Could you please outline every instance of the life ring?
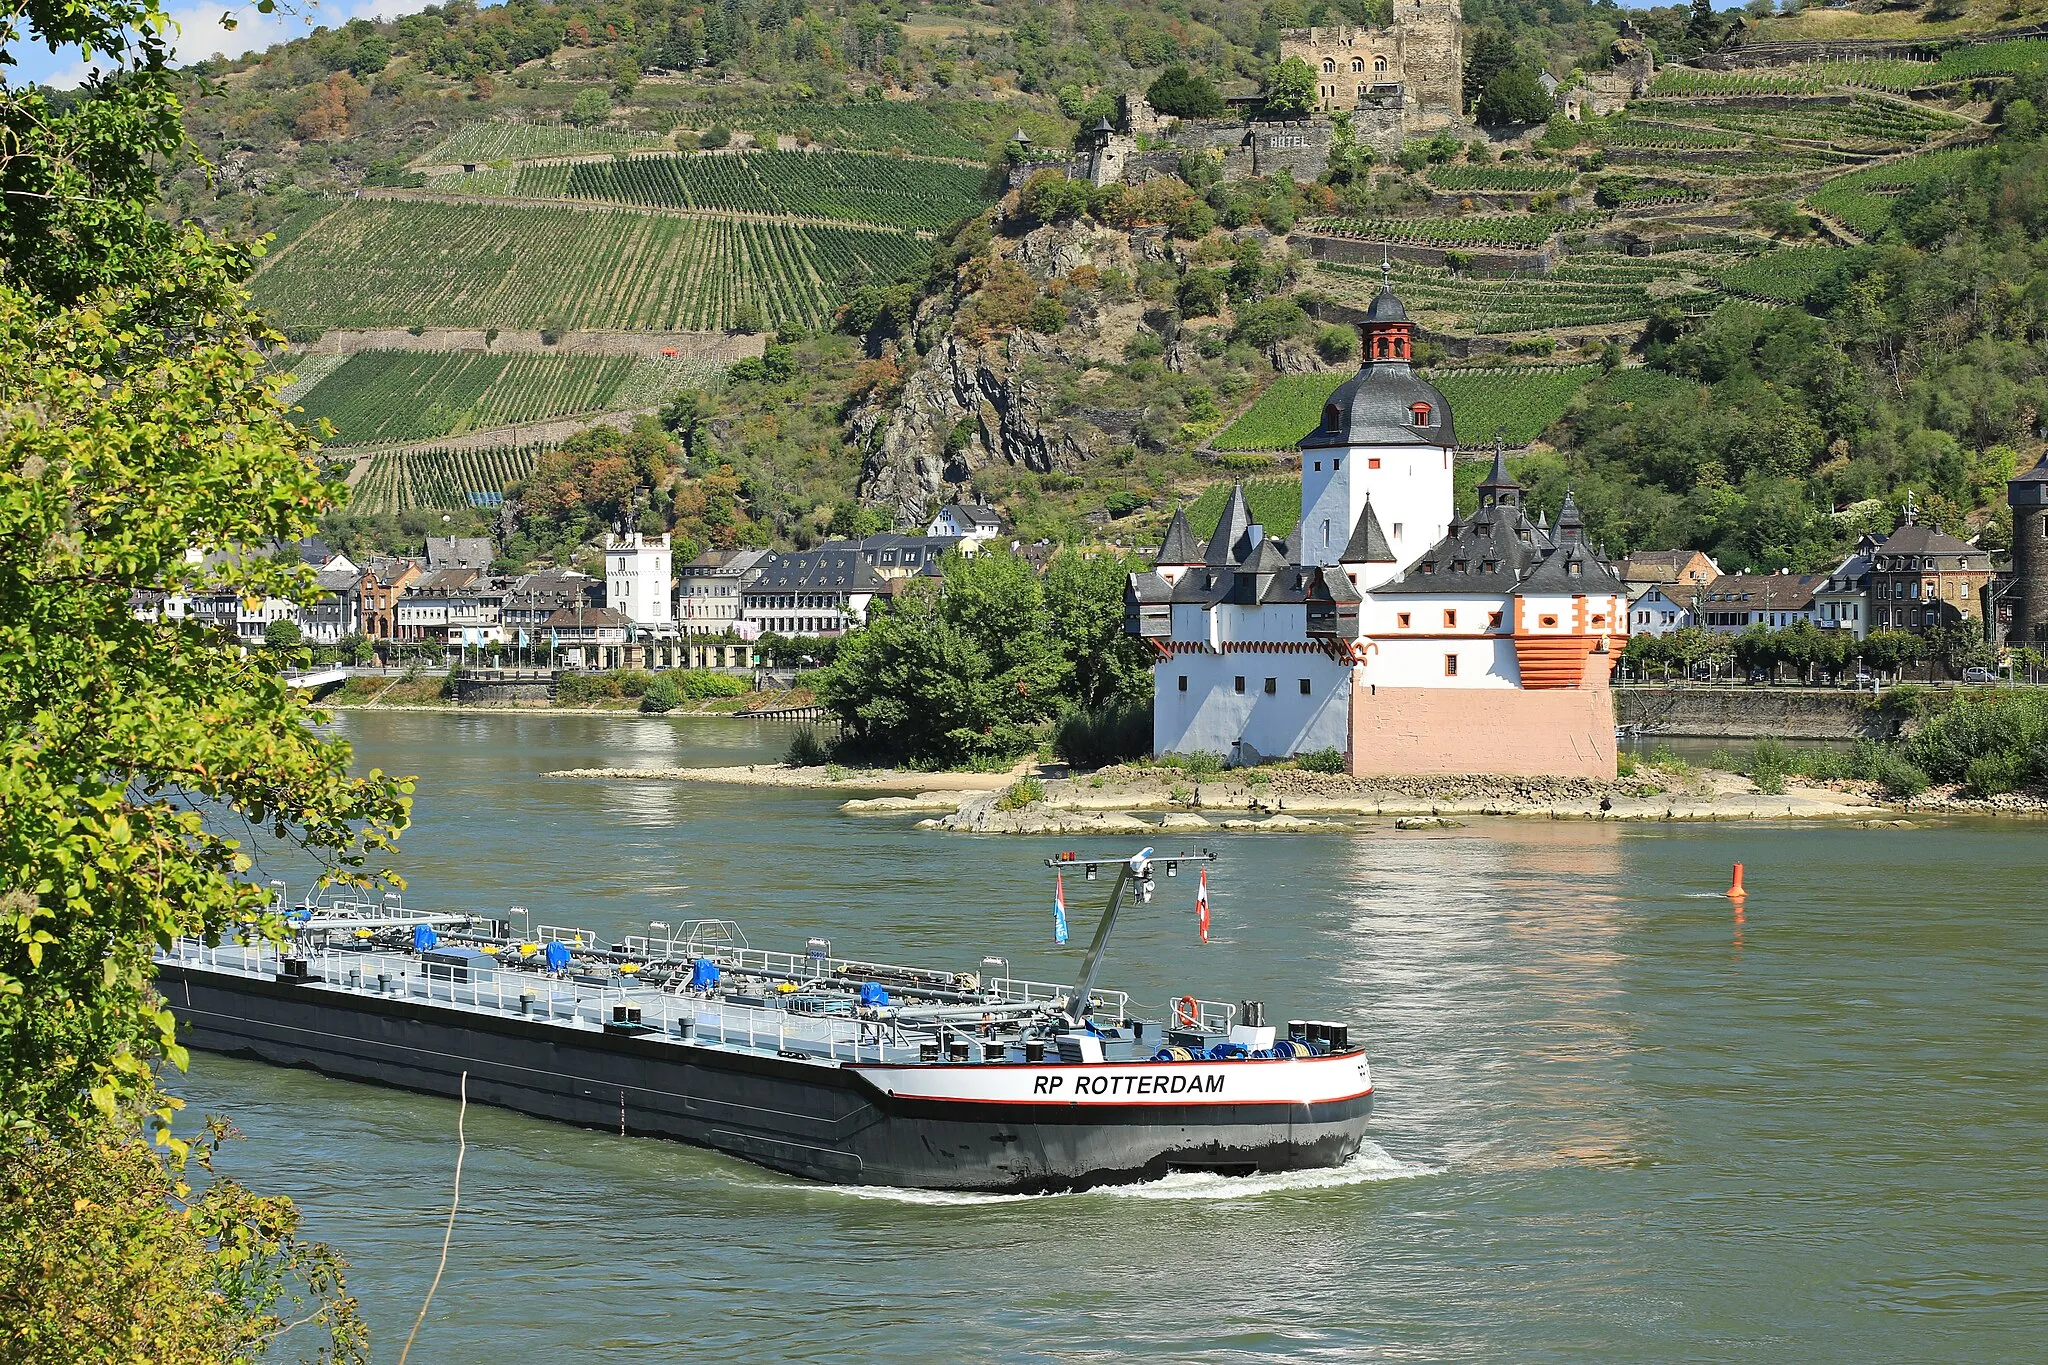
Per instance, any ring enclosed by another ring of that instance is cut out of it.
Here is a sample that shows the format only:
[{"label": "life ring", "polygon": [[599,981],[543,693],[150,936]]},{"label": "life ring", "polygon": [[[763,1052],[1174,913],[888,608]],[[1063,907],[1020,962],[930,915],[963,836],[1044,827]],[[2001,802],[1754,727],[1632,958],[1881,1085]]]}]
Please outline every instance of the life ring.
[{"label": "life ring", "polygon": [[1199,1027],[1200,1021],[1199,1005],[1194,997],[1185,995],[1175,1002],[1175,1023],[1177,1027],[1190,1028]]}]

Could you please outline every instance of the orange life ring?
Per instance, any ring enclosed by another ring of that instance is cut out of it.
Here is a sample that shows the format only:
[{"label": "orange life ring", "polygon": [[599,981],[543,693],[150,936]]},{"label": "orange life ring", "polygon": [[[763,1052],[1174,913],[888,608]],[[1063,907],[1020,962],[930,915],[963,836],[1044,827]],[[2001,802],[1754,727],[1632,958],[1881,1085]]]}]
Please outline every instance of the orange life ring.
[{"label": "orange life ring", "polygon": [[1199,1005],[1195,998],[1190,995],[1183,995],[1175,1004],[1175,1026],[1189,1028],[1198,1027],[1200,1023]]}]

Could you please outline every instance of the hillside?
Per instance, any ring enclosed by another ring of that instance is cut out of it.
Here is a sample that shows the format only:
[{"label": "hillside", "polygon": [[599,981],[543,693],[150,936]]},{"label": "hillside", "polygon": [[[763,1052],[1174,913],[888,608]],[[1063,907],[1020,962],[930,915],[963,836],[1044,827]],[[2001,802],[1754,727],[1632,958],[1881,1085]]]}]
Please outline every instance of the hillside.
[{"label": "hillside", "polygon": [[[1098,191],[1046,171],[1006,194],[1005,149],[1020,126],[1047,164],[1176,60],[1235,94],[1259,88],[1285,25],[1372,17],[1340,8],[902,8],[892,16],[799,3],[772,10],[547,5],[362,21],[205,72],[218,86],[192,102],[187,122],[222,174],[175,181],[182,211],[279,236],[254,283],[257,300],[300,347],[350,353],[299,358],[294,396],[355,462],[358,510],[485,513],[580,425],[664,418],[680,483],[642,490],[642,503],[697,543],[794,542],[922,516],[931,502],[963,494],[1001,503],[1028,536],[1146,540],[1176,503],[1230,478],[1287,479],[1293,445],[1356,356],[1349,326],[1380,286],[1383,251],[1474,455],[1500,436],[1549,502],[1570,483],[1612,547],[1695,542],[1756,566],[1818,565],[1915,483],[1960,530],[1997,525],[1992,472],[2033,448],[2030,359],[1922,349],[1891,325],[1844,329],[1840,310],[1942,316],[1948,334],[2002,346],[1999,329],[1927,302],[1946,238],[2001,241],[2003,205],[1957,188],[1999,176],[2037,132],[2043,41],[1962,41],[2013,19],[1922,14],[1908,44],[1782,47],[1838,9],[1753,21],[1674,8],[1629,12],[1658,72],[1621,113],[1595,114],[1590,93],[1625,55],[1617,10],[1564,3],[1531,17],[1478,0],[1465,4],[1468,96],[1504,70],[1547,71],[1584,114],[1513,136],[1458,127],[1378,155],[1340,139],[1319,174],[1242,175],[1174,129],[1139,139],[1155,179]],[[1729,344],[1818,346],[1858,404],[1790,379],[1809,359],[1712,354]],[[1932,374],[1972,392],[2015,392],[1961,419],[1934,396]],[[2029,299],[2030,261],[1989,282]],[[535,547],[569,533],[559,518],[526,539]]]}]

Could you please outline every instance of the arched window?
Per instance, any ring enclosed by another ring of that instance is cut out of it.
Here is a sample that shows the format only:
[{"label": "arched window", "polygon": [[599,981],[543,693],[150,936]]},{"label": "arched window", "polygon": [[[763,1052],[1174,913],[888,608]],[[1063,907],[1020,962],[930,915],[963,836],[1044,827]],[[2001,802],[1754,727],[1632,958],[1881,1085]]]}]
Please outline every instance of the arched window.
[{"label": "arched window", "polygon": [[1335,60],[1327,57],[1323,59],[1322,67],[1324,74],[1333,74],[1336,69]]},{"label": "arched window", "polygon": [[1340,423],[1340,412],[1338,407],[1334,403],[1326,405],[1323,411],[1322,424],[1325,429],[1334,431]]},{"label": "arched window", "polygon": [[1379,55],[1374,57],[1374,72],[1382,74],[1388,70],[1388,63],[1387,58],[1383,55]]},{"label": "arched window", "polygon": [[1411,405],[1411,424],[1417,427],[1427,427],[1431,425],[1433,410],[1430,404],[1423,402],[1418,402]]},{"label": "arched window", "polygon": [[1362,73],[1364,69],[1363,59],[1355,56],[1351,59],[1351,69],[1354,74]]}]

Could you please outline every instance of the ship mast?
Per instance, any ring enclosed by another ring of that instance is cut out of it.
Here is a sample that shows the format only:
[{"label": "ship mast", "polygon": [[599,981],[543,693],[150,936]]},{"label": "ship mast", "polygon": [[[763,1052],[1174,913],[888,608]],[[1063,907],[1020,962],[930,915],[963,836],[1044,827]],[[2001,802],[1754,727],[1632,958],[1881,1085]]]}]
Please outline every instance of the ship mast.
[{"label": "ship mast", "polygon": [[1087,1016],[1092,984],[1129,886],[1137,884],[1142,901],[1149,903],[1154,893],[1154,861],[1165,862],[1168,877],[1176,876],[1180,862],[1214,862],[1217,856],[1211,852],[1179,853],[1156,861],[1149,846],[1126,859],[1084,859],[1068,852],[1047,860],[1048,867],[1060,872],[1085,869],[1085,875],[1093,880],[1101,863],[1116,862],[1119,870],[1108,907],[1096,931],[1063,1015],[1071,1026],[1082,1027]]}]

